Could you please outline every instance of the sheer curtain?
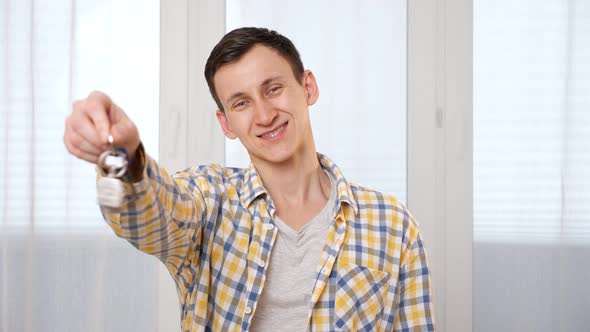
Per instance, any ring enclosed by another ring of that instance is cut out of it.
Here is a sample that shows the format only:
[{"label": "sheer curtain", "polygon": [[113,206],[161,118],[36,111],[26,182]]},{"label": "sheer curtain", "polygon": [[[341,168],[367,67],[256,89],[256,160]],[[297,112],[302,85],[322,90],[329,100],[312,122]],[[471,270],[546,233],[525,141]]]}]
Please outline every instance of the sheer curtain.
[{"label": "sheer curtain", "polygon": [[[159,2],[134,0],[121,2],[88,0],[34,1],[1,0],[0,5],[0,130],[0,331],[156,331],[157,303],[157,261],[139,252],[126,242],[115,237],[102,220],[95,198],[94,166],[69,156],[62,142],[64,119],[71,109],[71,100],[85,96],[93,89],[105,90],[128,111],[143,133],[158,133],[158,114]],[[152,155],[157,151],[158,135],[143,135],[143,141]]]},{"label": "sheer curtain", "polygon": [[[283,2],[279,7],[275,1],[247,1],[227,0],[226,5],[226,20],[227,32],[242,26],[259,26],[274,29],[290,38],[299,50],[305,67],[312,70],[317,78],[320,91],[320,98],[310,111],[318,151],[327,155],[339,166],[350,181],[393,194],[401,201],[406,202],[406,32],[406,0],[365,2],[357,0]],[[247,166],[250,158],[239,142],[228,140],[226,146],[226,164],[230,166]]]},{"label": "sheer curtain", "polygon": [[493,1],[476,0],[474,14],[474,213],[474,331],[588,331],[590,323],[587,310],[590,304],[590,165],[590,6],[586,0],[549,0]]}]

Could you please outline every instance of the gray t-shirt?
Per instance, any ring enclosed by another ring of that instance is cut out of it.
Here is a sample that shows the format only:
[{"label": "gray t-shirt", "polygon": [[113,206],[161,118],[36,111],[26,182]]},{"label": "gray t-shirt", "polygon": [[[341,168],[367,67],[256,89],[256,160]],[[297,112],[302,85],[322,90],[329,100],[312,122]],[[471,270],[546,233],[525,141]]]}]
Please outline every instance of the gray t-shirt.
[{"label": "gray t-shirt", "polygon": [[298,231],[294,230],[275,215],[274,221],[279,230],[272,250],[265,283],[251,323],[250,331],[306,331],[308,314],[310,310],[309,305],[315,280],[315,271],[318,266],[323,247],[325,244],[329,228],[333,220],[333,210],[336,200],[336,188],[334,179],[330,176],[331,186],[330,196],[326,205],[319,213]]}]

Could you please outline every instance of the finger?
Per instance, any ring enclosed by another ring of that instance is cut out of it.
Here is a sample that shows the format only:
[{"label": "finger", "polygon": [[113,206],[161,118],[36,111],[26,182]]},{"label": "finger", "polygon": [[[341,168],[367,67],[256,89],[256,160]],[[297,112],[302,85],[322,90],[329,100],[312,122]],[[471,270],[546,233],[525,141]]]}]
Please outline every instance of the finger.
[{"label": "finger", "polygon": [[78,158],[82,160],[84,160],[93,164],[97,164],[98,160],[98,156],[96,155],[85,152],[74,146],[72,144],[67,138],[64,138],[64,142],[67,149],[71,154]]},{"label": "finger", "polygon": [[114,145],[118,147],[122,147],[126,149],[128,153],[134,152],[133,150],[137,146],[132,146],[137,135],[137,130],[132,122],[128,121],[124,121],[126,122],[115,123],[111,129],[114,141]]},{"label": "finger", "polygon": [[85,141],[89,143],[93,146],[98,149],[102,149],[102,146],[107,142],[100,139],[98,131],[87,113],[83,113],[79,114],[74,114],[69,120],[66,125],[66,128],[76,133],[76,135],[81,137]]},{"label": "finger", "polygon": [[128,120],[128,117],[120,107],[114,103],[113,102],[110,106],[109,111],[109,119],[111,123],[112,124],[124,121],[124,120]]},{"label": "finger", "polygon": [[91,154],[98,155],[104,151],[104,148],[93,143],[89,141],[74,129],[70,127],[68,131],[69,135],[69,140],[72,144],[72,145],[85,152]]},{"label": "finger", "polygon": [[73,112],[78,112],[82,111],[85,103],[85,100],[75,100],[72,102],[72,106]]},{"label": "finger", "polygon": [[93,91],[88,97],[84,106],[84,109],[92,121],[98,133],[100,141],[106,143],[109,133],[111,123],[108,114],[112,103],[109,97],[102,93],[97,91]]},{"label": "finger", "polygon": [[111,121],[111,134],[113,135],[114,143],[117,146],[125,147],[128,153],[132,153],[139,143],[139,136],[137,128],[133,122],[129,118],[120,107],[113,103],[109,114]]}]

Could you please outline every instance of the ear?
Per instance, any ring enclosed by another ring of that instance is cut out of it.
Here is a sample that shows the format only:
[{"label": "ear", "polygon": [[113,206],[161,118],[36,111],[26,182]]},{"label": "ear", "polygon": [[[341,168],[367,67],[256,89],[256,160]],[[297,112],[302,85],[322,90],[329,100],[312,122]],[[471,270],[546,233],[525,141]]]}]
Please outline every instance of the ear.
[{"label": "ear", "polygon": [[217,110],[216,113],[217,118],[220,125],[225,136],[232,140],[236,138],[237,137],[233,132],[229,124],[229,122],[224,111],[220,110]]},{"label": "ear", "polygon": [[303,74],[302,82],[307,94],[307,102],[308,106],[314,105],[319,97],[319,90],[316,79],[314,75],[310,70],[306,70]]}]

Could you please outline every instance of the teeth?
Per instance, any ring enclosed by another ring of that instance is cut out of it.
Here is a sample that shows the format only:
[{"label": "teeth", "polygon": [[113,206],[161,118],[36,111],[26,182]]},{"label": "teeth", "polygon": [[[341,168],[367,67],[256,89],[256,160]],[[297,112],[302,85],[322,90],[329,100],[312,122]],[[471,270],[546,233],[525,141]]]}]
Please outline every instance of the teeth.
[{"label": "teeth", "polygon": [[275,137],[284,129],[285,125],[282,126],[278,128],[274,131],[263,135],[263,137],[267,137],[271,138]]}]

